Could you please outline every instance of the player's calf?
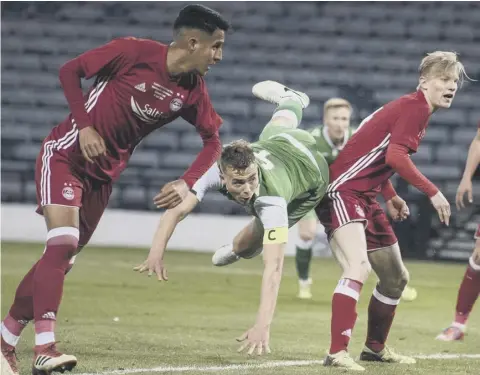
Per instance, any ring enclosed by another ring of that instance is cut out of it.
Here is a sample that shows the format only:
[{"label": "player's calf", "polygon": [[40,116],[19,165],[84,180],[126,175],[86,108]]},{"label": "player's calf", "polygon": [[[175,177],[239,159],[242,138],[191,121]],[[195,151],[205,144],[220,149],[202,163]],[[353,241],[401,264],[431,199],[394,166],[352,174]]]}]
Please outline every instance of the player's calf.
[{"label": "player's calf", "polygon": [[407,269],[403,268],[399,274],[392,273],[390,276],[381,278],[377,285],[377,289],[379,293],[393,299],[399,299],[403,292],[410,279],[409,273]]},{"label": "player's calf", "polygon": [[480,294],[480,264],[480,240],[477,240],[475,249],[470,259],[458,292],[457,301],[454,320],[451,325],[442,331],[436,338],[437,340],[444,341],[457,341],[463,339],[466,331],[468,318]]},{"label": "player's calf", "polygon": [[6,342],[2,335],[1,340],[1,347],[2,357],[1,362],[2,375],[19,375],[17,364],[17,358],[16,353],[15,346],[11,345]]}]

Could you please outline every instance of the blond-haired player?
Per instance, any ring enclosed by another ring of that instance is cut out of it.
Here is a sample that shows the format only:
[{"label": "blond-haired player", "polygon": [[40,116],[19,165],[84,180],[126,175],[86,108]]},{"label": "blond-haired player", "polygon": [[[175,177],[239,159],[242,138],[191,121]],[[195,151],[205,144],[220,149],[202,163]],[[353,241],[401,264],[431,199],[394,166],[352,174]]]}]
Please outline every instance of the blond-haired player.
[{"label": "blond-haired player", "polygon": [[[309,129],[310,132],[316,140],[317,148],[322,154],[330,165],[336,158],[351,136],[353,131],[350,125],[350,121],[352,113],[352,106],[346,99],[340,98],[331,98],[324,103],[323,112],[323,125],[316,126]],[[299,280],[299,286],[298,297],[302,299],[312,299],[311,287],[312,280],[309,276],[309,270],[312,257],[312,246],[317,230],[318,220],[314,211],[311,211],[302,219],[298,223],[298,239],[296,245],[296,268]]]},{"label": "blond-haired player", "polygon": [[410,214],[405,201],[397,195],[389,179],[395,173],[427,195],[437,211],[441,221],[448,226],[450,215],[450,205],[438,188],[419,171],[410,159],[410,154],[415,153],[425,133],[430,116],[440,108],[449,108],[457,91],[458,83],[466,76],[464,68],[455,53],[438,51],[426,55],[420,65],[417,91],[403,96],[385,105],[363,120],[355,133],[330,168],[330,183],[325,197],[316,210],[318,217],[326,229],[332,250],[343,272],[332,298],[331,346],[324,364],[352,370],[364,371],[363,367],[354,361],[348,352],[348,344],[357,319],[356,306],[364,283],[373,268],[379,280],[373,292],[368,310],[368,331],[364,348],[359,360],[409,364],[416,363],[414,358],[395,353],[385,345],[398,303],[409,278],[408,272],[402,261],[397,239],[385,213],[375,198],[381,192],[386,202],[388,214],[395,220],[402,220]]}]

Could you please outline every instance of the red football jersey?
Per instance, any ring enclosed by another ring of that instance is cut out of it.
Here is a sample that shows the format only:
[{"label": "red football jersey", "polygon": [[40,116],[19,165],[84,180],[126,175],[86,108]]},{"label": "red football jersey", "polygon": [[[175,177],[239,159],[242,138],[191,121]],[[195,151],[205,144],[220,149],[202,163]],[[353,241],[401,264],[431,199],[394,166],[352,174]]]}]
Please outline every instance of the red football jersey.
[{"label": "red football jersey", "polygon": [[412,153],[416,152],[420,141],[424,137],[430,114],[430,109],[422,91],[417,91],[390,102],[364,119],[341,153],[330,167],[330,184],[327,192],[340,191],[351,191],[376,195],[380,190],[380,185],[390,178],[395,172],[385,161],[388,144],[396,144],[408,147]]},{"label": "red football jersey", "polygon": [[[185,75],[183,81],[173,80],[166,70],[166,61],[168,46],[152,40],[129,38],[121,38],[95,49],[88,51],[67,63],[68,69],[59,75],[72,112],[65,121],[55,127],[45,141],[49,148],[65,155],[80,174],[86,174],[96,179],[108,181],[114,181],[126,167],[128,161],[134,149],[143,138],[153,131],[181,116],[194,125],[204,140],[217,136],[222,120],[212,106],[203,78],[197,75]],[[81,153],[78,142],[78,130],[93,124],[95,129],[104,140],[107,148],[107,157],[97,157],[93,164],[86,162]],[[85,97],[79,97],[79,77],[90,78],[96,76],[95,83]]]}]

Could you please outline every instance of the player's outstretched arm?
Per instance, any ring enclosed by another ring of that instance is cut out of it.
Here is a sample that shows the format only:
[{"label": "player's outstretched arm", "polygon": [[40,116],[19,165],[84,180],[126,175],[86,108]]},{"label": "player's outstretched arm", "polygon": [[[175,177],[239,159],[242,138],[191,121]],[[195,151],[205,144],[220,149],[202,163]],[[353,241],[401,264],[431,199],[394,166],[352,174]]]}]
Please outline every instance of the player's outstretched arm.
[{"label": "player's outstretched arm", "polygon": [[161,216],[159,224],[153,238],[152,245],[147,260],[140,265],[134,268],[135,271],[139,271],[141,273],[148,271],[148,277],[155,273],[159,281],[168,280],[167,272],[163,260],[167,245],[178,223],[186,217],[195,207],[198,203],[198,200],[195,194],[189,192],[183,202],[179,205],[172,209],[168,210]]},{"label": "player's outstretched arm", "polygon": [[456,203],[457,209],[465,208],[464,201],[464,195],[467,194],[469,203],[473,203],[472,184],[472,178],[474,174],[480,163],[480,123],[479,128],[476,136],[473,140],[470,146],[468,154],[465,168],[462,179],[457,190],[456,199]]},{"label": "player's outstretched arm", "polygon": [[253,354],[255,352],[259,355],[270,352],[269,343],[270,328],[273,318],[277,300],[282,275],[284,260],[284,252],[288,237],[288,218],[286,201],[280,197],[260,197],[255,203],[255,209],[264,227],[263,252],[264,266],[261,289],[260,305],[258,311],[255,325],[247,331],[240,337],[236,340],[243,342],[238,352],[247,349],[249,354]]},{"label": "player's outstretched arm", "polygon": [[[279,244],[264,244],[263,258],[264,260],[264,268],[262,280],[260,304],[255,325],[236,340],[243,343],[238,351],[240,352],[247,349],[249,355],[255,353],[259,355],[270,352],[269,342],[270,328],[274,315],[283,268],[285,243]],[[288,232],[288,228],[278,228],[274,230]],[[273,230],[266,230],[266,235]]]},{"label": "player's outstretched arm", "polygon": [[[220,172],[216,162],[194,185],[191,190],[186,196],[182,203],[173,208],[166,211],[162,216],[153,240],[152,246],[147,260],[141,265],[134,268],[135,271],[143,272],[148,271],[150,276],[155,272],[159,280],[166,280],[166,272],[163,263],[163,257],[168,242],[175,229],[177,224],[190,213],[203,198],[206,192],[211,189],[220,188],[221,184]],[[154,202],[158,198],[158,196],[154,198]]]}]

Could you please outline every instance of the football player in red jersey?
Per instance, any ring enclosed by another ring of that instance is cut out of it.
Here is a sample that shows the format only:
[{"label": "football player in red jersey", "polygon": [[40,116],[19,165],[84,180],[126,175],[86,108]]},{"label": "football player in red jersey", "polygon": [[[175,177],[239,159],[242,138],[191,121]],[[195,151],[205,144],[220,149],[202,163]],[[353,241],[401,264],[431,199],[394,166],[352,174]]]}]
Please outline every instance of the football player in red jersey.
[{"label": "football player in red jersey", "polygon": [[[480,223],[474,237],[476,241],[473,253],[469,260],[468,266],[458,292],[455,316],[454,320],[450,326],[437,336],[437,340],[448,341],[454,341],[463,339],[466,328],[467,319],[480,293]],[[465,168],[462,179],[457,190],[456,201],[456,205],[458,210],[465,208],[464,199],[466,193],[467,195],[469,204],[473,202],[472,185],[472,178],[480,163],[480,123],[479,121],[477,133],[470,146]]]},{"label": "football player in red jersey", "polygon": [[[177,204],[188,193],[189,189],[209,168],[220,155],[221,145],[218,131],[222,121],[212,106],[203,77],[211,66],[221,61],[225,35],[230,25],[219,13],[200,5],[189,5],[181,10],[174,23],[174,42],[168,45],[151,40],[132,38],[120,38],[98,48],[86,52],[63,65],[58,73],[71,112],[65,120],[53,129],[44,141],[36,165],[36,177],[38,212],[44,216],[48,230],[44,255],[31,269],[18,286],[13,304],[2,324],[1,349],[13,372],[18,373],[15,356],[15,347],[23,329],[29,321],[35,320],[35,354],[32,372],[38,374],[69,370],[76,365],[77,359],[72,355],[63,354],[56,349],[54,333],[57,313],[61,299],[65,275],[73,264],[75,256],[89,241],[107,205],[112,188],[139,142],[150,133],[181,116],[195,126],[205,145],[191,166],[180,179],[165,186],[154,200],[157,206],[166,207]],[[81,79],[95,77],[96,81],[85,97],[82,92]]]},{"label": "football player in red jersey", "polygon": [[415,167],[409,156],[416,151],[425,132],[429,118],[437,109],[450,107],[457,90],[459,80],[466,76],[463,65],[459,62],[455,53],[438,51],[426,56],[421,62],[419,82],[416,92],[401,97],[383,106],[363,121],[330,168],[330,183],[325,197],[316,210],[320,220],[325,227],[330,240],[330,246],[343,271],[342,276],[334,292],[332,300],[331,346],[324,364],[359,371],[365,370],[348,354],[348,345],[357,318],[356,307],[362,287],[373,268],[379,280],[371,298],[368,313],[368,331],[365,346],[360,356],[361,360],[395,363],[415,363],[415,359],[394,353],[385,344],[394,316],[396,307],[410,276],[403,263],[397,239],[385,213],[375,198],[381,192],[385,200],[388,213],[395,220],[402,220],[410,214],[406,202],[397,195],[389,179],[395,173],[427,195],[437,211],[441,221],[448,225],[450,216],[450,205],[439,189]]}]

